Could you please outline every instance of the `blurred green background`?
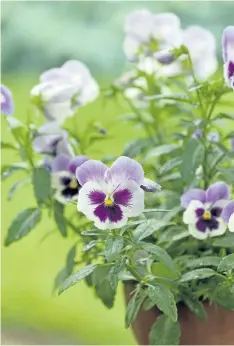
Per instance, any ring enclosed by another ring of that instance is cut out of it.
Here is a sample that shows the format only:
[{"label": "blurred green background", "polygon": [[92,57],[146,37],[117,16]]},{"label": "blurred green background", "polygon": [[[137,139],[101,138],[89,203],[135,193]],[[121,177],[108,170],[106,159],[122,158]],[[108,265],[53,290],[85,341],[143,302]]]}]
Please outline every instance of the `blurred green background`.
[{"label": "blurred green background", "polygon": [[[3,1],[1,18],[2,32],[2,82],[12,89],[16,110],[15,116],[22,120],[26,117],[29,106],[29,91],[37,82],[39,74],[48,68],[61,65],[68,59],[77,59],[86,63],[102,86],[106,86],[127,68],[122,50],[124,16],[135,9],[148,8],[155,12],[173,11],[180,16],[183,27],[194,24],[199,24],[211,30],[217,37],[218,53],[221,61],[221,37],[223,28],[233,23],[233,2],[192,1],[182,2],[171,1],[165,2],[116,1],[112,2],[64,1]],[[2,248],[2,344],[119,344],[135,344],[131,331],[124,329],[124,303],[120,286],[114,309],[109,310],[95,297],[93,292],[85,284],[80,283],[61,296],[52,293],[54,277],[63,265],[68,251],[75,242],[75,236],[71,234],[69,238],[64,239],[56,232],[49,233],[55,228],[52,222],[45,216],[39,227],[24,239],[8,248]],[[7,191],[21,175],[17,173],[2,183],[2,242],[12,218],[21,210],[35,205],[31,187],[27,186],[18,191],[13,201],[7,202]],[[80,110],[76,122],[82,130],[92,118],[109,123],[117,115],[127,111],[123,106],[109,101],[105,104],[102,98]],[[142,135],[141,131],[116,122],[110,133],[114,138],[95,148],[93,155],[100,158],[103,153],[110,155],[119,154],[128,139]],[[2,164],[15,162],[19,159],[10,151],[5,151],[2,155]],[[3,117],[1,131],[3,141],[12,140]]]}]

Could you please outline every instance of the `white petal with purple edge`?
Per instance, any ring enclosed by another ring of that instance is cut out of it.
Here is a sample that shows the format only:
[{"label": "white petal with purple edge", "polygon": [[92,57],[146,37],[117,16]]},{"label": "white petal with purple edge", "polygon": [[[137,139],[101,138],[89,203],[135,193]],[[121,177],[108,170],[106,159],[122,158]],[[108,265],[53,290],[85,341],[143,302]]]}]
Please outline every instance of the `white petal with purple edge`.
[{"label": "white petal with purple edge", "polygon": [[195,224],[195,223],[198,219],[198,217],[196,213],[196,210],[204,210],[205,212],[205,205],[201,202],[197,200],[192,200],[189,204],[187,209],[185,211],[183,215],[183,222],[186,224]]},{"label": "white petal with purple edge", "polygon": [[103,182],[104,182],[104,176],[107,169],[108,169],[106,165],[100,161],[96,160],[89,160],[81,165],[81,166],[77,168],[76,173],[77,180],[78,180],[81,186],[90,181]]},{"label": "white petal with purple edge", "polygon": [[189,190],[181,196],[181,205],[185,208],[187,208],[189,204],[192,200],[197,200],[203,203],[205,203],[206,199],[206,195],[205,191],[200,189],[196,189],[194,188]]},{"label": "white petal with purple edge", "polygon": [[106,171],[105,176],[106,181],[111,182],[115,184],[117,182],[122,182],[125,180],[134,180],[138,185],[142,185],[144,178],[144,172],[142,166],[136,161],[127,157],[123,156],[121,156],[112,164],[111,168],[110,168]]},{"label": "white petal with purple edge", "polygon": [[217,218],[216,220],[218,221],[219,225],[217,229],[209,231],[209,235],[210,237],[214,237],[223,235],[226,231],[228,226],[227,225],[223,220],[222,218]]},{"label": "white petal with purple edge", "polygon": [[219,200],[229,200],[231,192],[230,193],[230,188],[226,183],[222,182],[217,182],[210,186],[206,192],[206,202],[210,203],[214,203],[218,201]]},{"label": "white petal with purple edge", "polygon": [[144,179],[143,184],[141,186],[142,189],[147,192],[155,192],[159,190],[161,190],[161,186],[157,183],[149,179],[145,178]]},{"label": "white petal with purple edge", "polygon": [[233,213],[230,218],[229,221],[228,225],[230,232],[234,232],[234,213]]}]

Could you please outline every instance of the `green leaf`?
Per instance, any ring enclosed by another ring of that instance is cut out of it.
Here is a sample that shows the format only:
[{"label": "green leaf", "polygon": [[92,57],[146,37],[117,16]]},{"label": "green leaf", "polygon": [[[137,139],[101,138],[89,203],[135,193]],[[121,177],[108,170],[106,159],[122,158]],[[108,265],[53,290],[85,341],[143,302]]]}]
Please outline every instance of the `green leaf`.
[{"label": "green leaf", "polygon": [[74,262],[76,254],[76,250],[77,244],[75,244],[70,250],[67,255],[66,264],[66,269],[69,276],[72,273],[75,262]]},{"label": "green leaf", "polygon": [[178,145],[174,144],[166,144],[159,146],[151,150],[146,156],[144,161],[147,161],[149,159],[158,157],[162,155],[168,154],[178,149],[179,147]]},{"label": "green leaf", "polygon": [[25,179],[21,179],[23,180],[18,181],[9,189],[7,197],[8,200],[12,200],[11,199],[14,195],[17,190],[21,187],[27,183],[30,183],[31,180],[27,178]]},{"label": "green leaf", "polygon": [[200,166],[203,160],[204,156],[204,148],[202,144],[196,140],[195,139],[191,139],[186,143],[182,157],[181,171],[181,175],[184,182],[188,185],[194,180],[197,168]]},{"label": "green leaf", "polygon": [[214,299],[215,301],[226,309],[229,310],[233,310],[234,312],[234,284],[225,282],[224,284],[219,284],[215,291],[215,295]]},{"label": "green leaf", "polygon": [[62,268],[58,273],[55,278],[54,282],[54,286],[53,291],[56,291],[67,278],[69,275],[68,271],[67,273],[67,268]]},{"label": "green leaf", "polygon": [[135,241],[137,241],[137,242],[149,236],[160,229],[168,225],[168,222],[166,221],[153,220],[155,219],[151,220],[148,220],[145,222],[139,225],[135,230],[133,234]]},{"label": "green leaf", "polygon": [[66,220],[64,216],[64,205],[55,200],[53,204],[53,208],[54,218],[55,221],[57,226],[58,226],[58,229],[63,237],[66,237],[67,235],[67,225]]},{"label": "green leaf", "polygon": [[52,193],[51,184],[51,176],[50,172],[43,167],[38,167],[33,169],[33,173],[32,180],[34,188],[34,193],[38,203],[38,205],[42,205],[42,204],[47,202],[50,198]]},{"label": "green leaf", "polygon": [[206,311],[203,304],[196,298],[191,298],[187,296],[183,296],[183,300],[185,304],[186,304],[190,311],[198,317],[203,320],[205,320],[207,316],[206,313]]},{"label": "green leaf", "polygon": [[108,262],[111,262],[119,256],[121,251],[123,247],[124,241],[122,237],[113,238],[112,236],[108,236],[105,242],[105,248],[104,253],[106,258]]},{"label": "green leaf", "polygon": [[112,308],[113,306],[116,292],[117,291],[113,289],[113,285],[111,285],[109,279],[109,275],[111,268],[111,266],[98,266],[94,271],[92,277],[92,281],[97,295],[108,308]]},{"label": "green leaf", "polygon": [[164,175],[164,174],[169,172],[176,167],[180,166],[182,162],[181,158],[179,157],[175,157],[170,160],[166,161],[164,165],[162,167],[161,165],[160,171],[160,175]]},{"label": "green leaf", "polygon": [[234,184],[234,167],[218,167],[218,170],[222,178],[223,177],[227,183],[232,184]]},{"label": "green leaf", "polygon": [[30,208],[24,210],[20,212],[12,222],[8,230],[8,232],[7,236],[5,240],[5,245],[7,246],[11,244],[11,243],[20,239],[28,234],[39,222],[41,218],[41,213],[40,209],[34,208]]},{"label": "green leaf", "polygon": [[178,316],[177,315],[177,310],[176,303],[174,297],[174,296],[170,290],[165,286],[158,284],[157,285],[151,286],[148,287],[148,295],[149,297],[162,312],[171,318],[174,322],[177,321]]},{"label": "green leaf", "polygon": [[155,245],[148,243],[141,243],[141,247],[145,250],[153,254],[157,260],[164,263],[167,267],[173,271],[176,271],[174,264],[172,259],[164,249],[156,245]]},{"label": "green leaf", "polygon": [[234,253],[232,254],[231,254],[223,258],[220,263],[218,267],[218,270],[219,272],[223,272],[228,271],[234,269]]},{"label": "green leaf", "polygon": [[91,274],[97,266],[94,264],[90,264],[82,268],[76,273],[72,275],[71,275],[66,279],[62,285],[61,290],[60,288],[59,294],[60,294],[69,288],[74,285],[79,281],[83,279],[87,276]]},{"label": "green leaf", "polygon": [[98,240],[93,240],[87,244],[83,247],[83,250],[84,252],[89,250],[98,244]]},{"label": "green leaf", "polygon": [[201,268],[203,269],[198,269],[191,271],[188,272],[182,275],[181,279],[180,277],[180,282],[185,282],[193,280],[202,279],[208,278],[214,275],[215,275],[215,271],[213,269],[207,268]]},{"label": "green leaf", "polygon": [[180,326],[178,320],[177,322],[173,322],[170,318],[164,315],[158,317],[151,329],[149,337],[150,341],[150,345],[179,345],[180,339]]},{"label": "green leaf", "polygon": [[170,279],[173,281],[178,278],[178,273],[173,271],[172,271],[162,263],[160,262],[156,263],[153,263],[151,267],[151,271],[156,277],[160,277]]},{"label": "green leaf", "polygon": [[10,143],[8,143],[1,141],[1,149],[7,149],[18,150],[16,146]]},{"label": "green leaf", "polygon": [[188,230],[182,228],[178,226],[175,226],[165,230],[164,232],[160,234],[157,244],[160,244],[166,242],[173,242],[189,237],[190,234],[189,234]]},{"label": "green leaf", "polygon": [[233,248],[234,250],[234,233],[228,232],[225,235],[214,240],[213,245],[213,246],[218,247],[229,248]]},{"label": "green leaf", "polygon": [[195,268],[207,266],[212,266],[216,267],[219,265],[220,261],[220,257],[214,256],[206,256],[208,257],[204,257],[192,259],[185,260],[187,261],[185,263],[188,268]]},{"label": "green leaf", "polygon": [[2,179],[6,179],[8,177],[12,174],[21,170],[27,171],[27,164],[23,162],[19,162],[21,163],[17,163],[10,165],[6,165],[2,166],[1,171],[1,175]]},{"label": "green leaf", "polygon": [[129,302],[127,306],[125,318],[125,327],[128,328],[135,320],[143,302],[145,298],[145,295],[143,290],[139,290],[141,291],[136,291],[135,293]]},{"label": "green leaf", "polygon": [[120,259],[116,261],[115,265],[110,269],[108,277],[111,288],[115,291],[117,289],[118,283],[118,276],[121,271],[124,270],[126,259],[125,257],[121,257]]}]

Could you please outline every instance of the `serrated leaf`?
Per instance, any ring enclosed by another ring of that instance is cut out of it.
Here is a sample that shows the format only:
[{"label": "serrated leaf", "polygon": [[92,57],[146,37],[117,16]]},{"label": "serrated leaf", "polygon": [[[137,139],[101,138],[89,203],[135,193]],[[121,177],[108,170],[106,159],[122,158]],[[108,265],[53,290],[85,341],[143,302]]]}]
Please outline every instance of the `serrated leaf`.
[{"label": "serrated leaf", "polygon": [[182,275],[180,279],[180,282],[185,282],[193,280],[202,279],[208,278],[214,275],[215,275],[215,271],[213,269],[207,268],[201,268],[203,269],[198,269],[191,271],[188,272]]},{"label": "serrated leaf", "polygon": [[220,257],[214,256],[206,256],[208,257],[204,257],[193,259],[187,259],[185,263],[188,268],[195,268],[208,266],[212,266],[216,267],[219,265],[220,261]]},{"label": "serrated leaf", "polygon": [[9,227],[7,236],[5,240],[5,245],[7,246],[11,244],[11,243],[20,239],[28,234],[37,224],[40,221],[41,217],[41,210],[36,208],[30,208],[24,210],[18,214]]},{"label": "serrated leaf", "polygon": [[123,270],[124,270],[126,258],[125,257],[121,257],[110,270],[109,273],[108,278],[111,288],[115,291],[117,289],[118,283],[119,278],[118,277],[119,273]]},{"label": "serrated leaf", "polygon": [[168,226],[168,222],[161,221],[157,220],[147,220],[146,222],[139,225],[135,230],[133,234],[134,239],[138,242],[138,241],[142,240],[157,231],[161,228],[166,226],[167,224]]},{"label": "serrated leaf", "polygon": [[228,271],[234,269],[234,253],[232,254],[231,254],[223,258],[220,263],[218,267],[218,270],[219,272],[223,272]]},{"label": "serrated leaf", "polygon": [[71,275],[66,279],[62,285],[61,290],[60,288],[59,294],[60,294],[69,288],[74,285],[78,282],[83,279],[87,276],[91,274],[97,266],[98,265],[92,264],[90,264],[82,268],[76,273],[72,275]]},{"label": "serrated leaf", "polygon": [[206,311],[203,304],[198,300],[197,299],[193,299],[187,296],[183,296],[183,300],[185,304],[186,304],[190,311],[198,317],[203,320],[205,320],[207,316]]},{"label": "serrated leaf", "polygon": [[51,184],[51,176],[50,172],[43,167],[37,167],[33,169],[33,173],[32,180],[34,188],[34,193],[38,203],[38,205],[42,205],[43,203],[47,202],[49,198],[50,198],[52,193]]},{"label": "serrated leaf", "polygon": [[150,338],[150,345],[179,345],[180,337],[180,326],[178,320],[177,322],[173,322],[170,318],[164,315],[158,317],[156,321],[152,327],[150,331],[149,340]]},{"label": "serrated leaf", "polygon": [[170,317],[173,321],[177,321],[178,316],[177,315],[177,310],[176,303],[174,297],[174,296],[170,290],[165,286],[158,284],[157,285],[151,286],[148,287],[148,296],[163,313]]},{"label": "serrated leaf", "polygon": [[104,253],[106,258],[108,262],[111,262],[119,256],[121,251],[123,247],[124,241],[122,237],[113,238],[112,236],[108,236],[105,242],[105,248]]},{"label": "serrated leaf", "polygon": [[172,259],[164,249],[156,245],[155,245],[148,243],[141,243],[141,247],[145,250],[153,254],[157,260],[163,263],[170,269],[173,271],[176,271],[175,268],[174,264]]},{"label": "serrated leaf", "polygon": [[166,242],[173,242],[189,237],[190,234],[189,234],[188,230],[184,229],[179,226],[175,226],[165,230],[163,233],[161,233],[159,238],[157,244],[160,244]]},{"label": "serrated leaf", "polygon": [[215,301],[226,309],[229,310],[233,310],[234,312],[234,284],[225,282],[224,284],[219,284],[215,291],[215,295],[214,299]]},{"label": "serrated leaf", "polygon": [[98,244],[98,240],[93,240],[87,244],[83,247],[83,250],[84,252],[89,250]]},{"label": "serrated leaf", "polygon": [[229,248],[233,248],[234,250],[234,233],[228,232],[225,235],[214,240],[213,245],[213,246],[220,247]]},{"label": "serrated leaf", "polygon": [[109,279],[109,275],[111,268],[111,266],[98,266],[94,271],[92,275],[92,281],[97,295],[108,308],[114,307],[113,306],[116,292],[117,291],[113,289],[113,285],[111,285]]},{"label": "serrated leaf", "polygon": [[160,175],[165,175],[163,174],[167,173],[176,167],[180,166],[182,162],[181,158],[180,157],[176,157],[172,159],[167,161],[166,162],[162,167],[161,165],[160,171]]},{"label": "serrated leaf", "polygon": [[25,184],[28,183],[30,183],[31,180],[27,178],[25,179],[21,179],[23,180],[18,181],[9,189],[7,197],[8,200],[12,200],[11,199],[14,195],[16,191]]},{"label": "serrated leaf", "polygon": [[55,200],[54,199],[53,207],[54,219],[55,221],[59,231],[63,237],[66,237],[67,235],[67,225],[66,220],[64,216],[64,205]]},{"label": "serrated leaf", "polygon": [[149,159],[158,157],[162,155],[168,154],[178,149],[179,147],[178,145],[174,144],[166,144],[159,146],[155,148],[148,152],[148,153],[145,158],[145,162],[146,161]]},{"label": "serrated leaf", "polygon": [[16,163],[9,165],[5,165],[1,167],[1,175],[2,179],[6,179],[8,177],[12,174],[21,170],[27,171],[28,168],[26,163],[22,162],[18,163]]},{"label": "serrated leaf", "polygon": [[184,182],[188,185],[193,181],[196,173],[197,168],[200,166],[203,160],[204,156],[204,148],[202,144],[196,140],[195,139],[191,139],[186,143],[182,157],[182,162],[180,172],[181,170],[181,176]]},{"label": "serrated leaf", "polygon": [[151,271],[156,277],[160,277],[170,279],[173,281],[178,278],[178,273],[176,273],[173,271],[172,271],[162,263],[160,262],[156,263],[153,263],[151,267]]},{"label": "serrated leaf", "polygon": [[128,328],[135,320],[137,316],[137,314],[140,309],[145,297],[144,291],[140,290],[141,291],[136,291],[136,292],[133,296],[129,302],[127,306],[125,317],[125,327]]}]

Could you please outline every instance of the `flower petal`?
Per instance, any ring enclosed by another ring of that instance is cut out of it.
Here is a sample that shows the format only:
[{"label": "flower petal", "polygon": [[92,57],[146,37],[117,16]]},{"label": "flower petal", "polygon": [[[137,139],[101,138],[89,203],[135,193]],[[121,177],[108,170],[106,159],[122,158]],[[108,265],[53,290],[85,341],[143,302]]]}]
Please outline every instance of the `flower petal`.
[{"label": "flower petal", "polygon": [[1,108],[1,112],[6,115],[10,115],[13,114],[14,110],[14,106],[12,94],[11,92],[6,86],[2,85],[0,87],[0,96]]},{"label": "flower petal", "polygon": [[228,62],[230,60],[234,60],[234,26],[229,26],[224,29],[222,39],[223,57],[224,62]]},{"label": "flower petal", "polygon": [[74,112],[71,107],[71,102],[70,100],[68,101],[59,103],[55,103],[49,102],[43,105],[43,109],[45,117],[48,121],[55,121],[60,125],[62,125],[68,117],[69,117],[73,116]]},{"label": "flower petal", "polygon": [[75,174],[76,172],[77,167],[81,166],[84,162],[88,161],[89,159],[88,157],[84,155],[80,155],[80,156],[75,157],[70,163],[68,167],[68,169],[71,173]]},{"label": "flower petal", "polygon": [[142,166],[136,161],[127,157],[123,156],[121,156],[112,164],[111,168],[110,168],[106,171],[105,176],[106,181],[107,181],[114,184],[117,182],[122,182],[128,180],[134,180],[138,185],[142,185],[144,178],[144,172]]},{"label": "flower petal", "polygon": [[210,230],[209,235],[210,237],[214,237],[223,235],[226,231],[228,226],[227,225],[223,220],[222,218],[217,218],[218,225],[217,229],[214,229]]},{"label": "flower petal", "polygon": [[144,177],[143,184],[141,186],[142,189],[147,192],[157,192],[155,191],[161,190],[161,186],[157,183],[149,179],[145,178]]},{"label": "flower petal", "polygon": [[229,222],[231,216],[234,212],[234,200],[231,201],[227,204],[223,210],[223,212],[221,216],[223,220],[227,223]]},{"label": "flower petal", "polygon": [[60,154],[54,159],[51,165],[52,171],[52,172],[67,171],[70,163],[70,158],[67,156],[63,154]]},{"label": "flower petal", "polygon": [[182,33],[180,27],[180,20],[178,16],[177,16],[173,13],[165,12],[167,13],[161,13],[153,15],[153,26],[152,33],[153,37],[161,43],[162,47],[162,48],[167,47],[175,47],[181,44],[182,42]]},{"label": "flower petal", "polygon": [[234,232],[234,213],[233,213],[230,218],[229,221],[228,226],[230,231],[233,232]]},{"label": "flower petal", "polygon": [[207,232],[199,231],[195,224],[190,224],[188,228],[189,232],[193,237],[198,239],[201,240],[208,238],[209,234],[209,232]]},{"label": "flower petal", "polygon": [[136,37],[139,41],[146,42],[148,41],[152,32],[152,19],[153,17],[151,12],[147,10],[143,9],[141,10],[137,10],[131,13],[126,17],[125,24],[125,33],[132,36],[132,37]]},{"label": "flower petal", "polygon": [[100,161],[96,160],[88,160],[88,161],[84,163],[76,169],[76,176],[81,186],[90,181],[103,182],[104,182],[104,176],[107,169],[108,169],[106,165]]},{"label": "flower petal", "polygon": [[183,215],[183,222],[186,224],[195,224],[198,219],[198,217],[202,215],[204,213],[205,209],[205,208],[204,204],[200,201],[196,200],[192,200],[189,204]]},{"label": "flower petal", "polygon": [[214,203],[220,200],[229,200],[230,198],[230,189],[228,185],[226,183],[222,182],[216,182],[216,183],[210,186],[206,192],[206,202],[209,203]]},{"label": "flower petal", "polygon": [[133,61],[136,59],[139,52],[139,47],[140,49],[141,44],[137,39],[128,35],[128,36],[125,37],[123,44],[123,50],[128,60]]},{"label": "flower petal", "polygon": [[203,203],[205,203],[206,199],[206,194],[204,190],[194,188],[189,190],[181,196],[181,199],[180,199],[182,207],[187,208],[189,205],[191,201],[195,200],[199,201]]}]

